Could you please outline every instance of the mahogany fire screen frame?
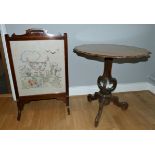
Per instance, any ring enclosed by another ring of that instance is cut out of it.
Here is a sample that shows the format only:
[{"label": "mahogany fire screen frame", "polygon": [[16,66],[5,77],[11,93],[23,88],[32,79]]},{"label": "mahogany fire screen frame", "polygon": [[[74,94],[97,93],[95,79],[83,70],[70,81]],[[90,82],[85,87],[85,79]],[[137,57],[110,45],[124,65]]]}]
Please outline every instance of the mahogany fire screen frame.
[{"label": "mahogany fire screen frame", "polygon": [[17,103],[18,111],[17,120],[20,120],[21,116],[21,111],[23,110],[24,104],[34,100],[51,99],[58,99],[62,100],[66,103],[68,114],[70,114],[69,105],[69,95],[68,72],[68,52],[67,33],[58,35],[48,34],[46,30],[42,29],[28,29],[25,34],[21,35],[16,35],[15,33],[10,37],[7,33],[5,36],[10,65],[12,74],[15,91]]}]

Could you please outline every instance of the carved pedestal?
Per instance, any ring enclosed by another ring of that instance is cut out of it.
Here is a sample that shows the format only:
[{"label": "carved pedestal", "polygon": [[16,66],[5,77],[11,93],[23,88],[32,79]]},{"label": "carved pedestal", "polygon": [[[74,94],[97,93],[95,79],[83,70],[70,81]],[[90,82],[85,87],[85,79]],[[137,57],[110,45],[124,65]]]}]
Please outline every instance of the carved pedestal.
[{"label": "carved pedestal", "polygon": [[113,59],[111,58],[105,58],[104,71],[103,75],[98,77],[97,84],[100,90],[99,92],[95,92],[95,94],[93,95],[90,94],[86,97],[88,97],[88,101],[91,102],[93,100],[94,100],[98,99],[99,103],[99,109],[95,119],[95,127],[97,127],[99,123],[99,122],[103,109],[104,106],[110,104],[110,102],[112,102],[116,105],[120,107],[121,107],[122,110],[126,110],[128,107],[128,103],[124,102],[119,102],[119,98],[117,96],[113,96],[112,93],[112,91],[114,91],[117,85],[117,80],[114,78],[113,78],[111,74],[112,66]]}]

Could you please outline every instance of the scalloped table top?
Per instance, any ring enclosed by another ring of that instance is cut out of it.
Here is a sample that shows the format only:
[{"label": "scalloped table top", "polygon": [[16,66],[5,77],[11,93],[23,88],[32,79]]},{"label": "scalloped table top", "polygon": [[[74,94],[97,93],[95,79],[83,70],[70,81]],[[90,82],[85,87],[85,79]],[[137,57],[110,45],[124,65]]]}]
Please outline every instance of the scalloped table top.
[{"label": "scalloped table top", "polygon": [[116,58],[114,59],[123,58],[148,58],[150,56],[151,52],[150,53],[147,49],[135,47],[133,46],[118,45],[112,44],[85,44],[83,45],[77,46],[74,48],[74,52],[78,54],[80,54],[84,56],[90,56],[102,58]]}]

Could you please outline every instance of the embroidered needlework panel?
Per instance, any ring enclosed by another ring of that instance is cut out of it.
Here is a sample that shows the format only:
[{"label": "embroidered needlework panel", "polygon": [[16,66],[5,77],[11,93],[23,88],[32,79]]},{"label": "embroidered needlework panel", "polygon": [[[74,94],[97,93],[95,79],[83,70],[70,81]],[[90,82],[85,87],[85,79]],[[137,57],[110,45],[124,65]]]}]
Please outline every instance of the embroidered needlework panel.
[{"label": "embroidered needlework panel", "polygon": [[65,67],[64,44],[64,40],[31,40],[27,41],[11,41],[10,44],[12,50],[12,54],[15,71],[19,93],[19,96],[37,95],[41,94],[45,94],[58,93],[65,92],[66,87],[65,84]]}]

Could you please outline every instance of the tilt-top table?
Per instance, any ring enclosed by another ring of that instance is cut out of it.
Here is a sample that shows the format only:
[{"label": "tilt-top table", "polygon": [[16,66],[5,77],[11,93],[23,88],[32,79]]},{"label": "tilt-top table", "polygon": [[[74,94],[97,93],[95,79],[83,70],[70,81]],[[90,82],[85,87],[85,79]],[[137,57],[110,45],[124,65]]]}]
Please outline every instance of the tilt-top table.
[{"label": "tilt-top table", "polygon": [[86,44],[84,45],[83,45],[75,47],[73,51],[79,56],[85,57],[89,59],[93,59],[97,60],[104,61],[104,70],[103,75],[99,76],[97,82],[97,84],[99,88],[99,92],[95,92],[93,95],[89,94],[88,95],[87,97],[89,102],[91,102],[93,100],[98,99],[99,103],[99,109],[95,119],[95,127],[97,127],[98,126],[101,115],[102,114],[103,106],[107,105],[111,102],[120,107],[121,107],[122,110],[126,110],[128,107],[128,103],[126,102],[120,102],[118,97],[113,95],[112,96],[112,91],[114,91],[117,85],[117,81],[115,77],[114,79],[111,74],[112,68],[112,64],[114,59],[124,59],[122,60],[131,59],[139,59],[139,61],[142,59],[148,58],[150,53],[147,49],[140,48],[128,46],[121,45],[105,44]]}]

